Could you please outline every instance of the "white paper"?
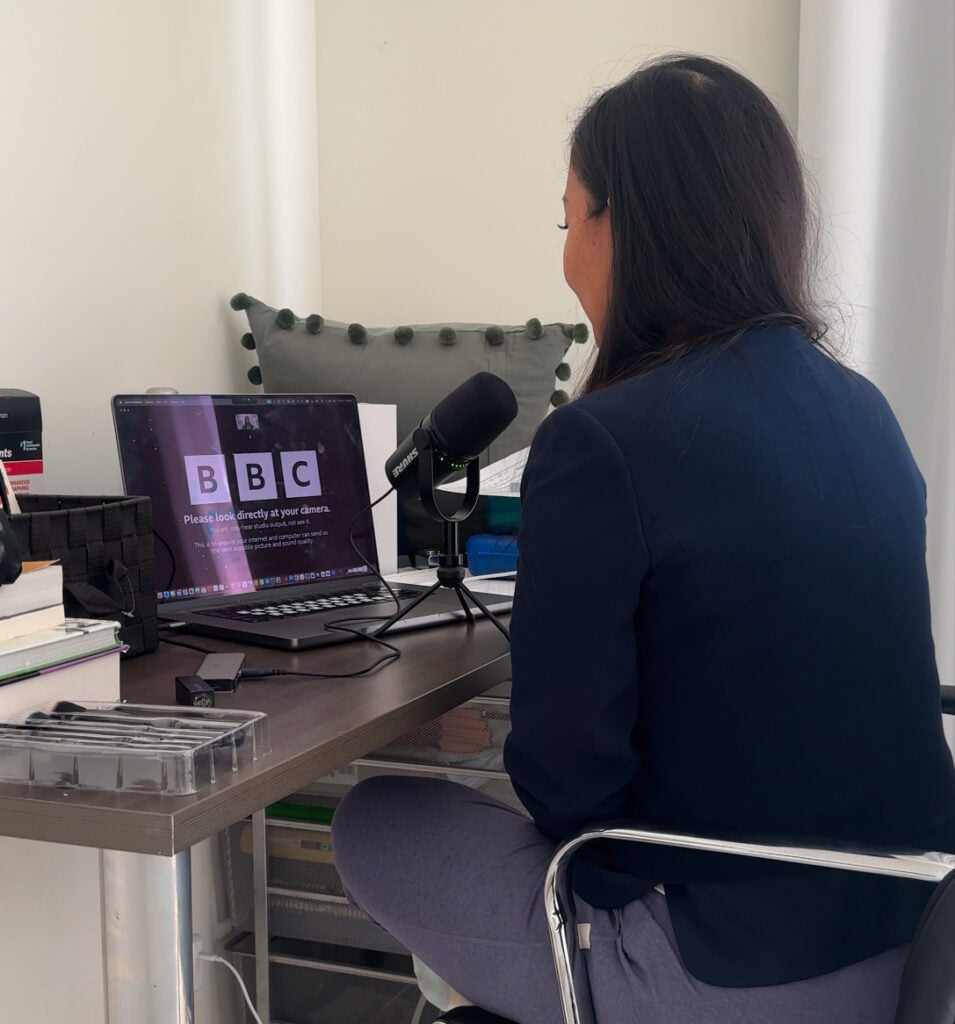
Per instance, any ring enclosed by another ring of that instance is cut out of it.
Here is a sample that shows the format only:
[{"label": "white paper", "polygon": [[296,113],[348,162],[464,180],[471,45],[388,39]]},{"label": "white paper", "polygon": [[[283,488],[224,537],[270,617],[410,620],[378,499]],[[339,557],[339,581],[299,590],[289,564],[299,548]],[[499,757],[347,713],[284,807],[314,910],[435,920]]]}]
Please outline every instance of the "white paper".
[{"label": "white paper", "polygon": [[[387,491],[390,485],[384,470],[385,463],[397,447],[396,405],[390,404],[358,403],[359,416],[366,464],[370,500],[374,501]],[[372,510],[380,570],[384,576],[397,570],[397,496],[393,493]]]},{"label": "white paper", "polygon": [[[470,589],[480,594],[494,594],[508,596],[513,596],[515,586],[514,571],[478,576],[466,575],[463,583]],[[436,569],[432,568],[405,570],[386,577],[391,584],[429,586],[435,583],[437,579]]]},{"label": "white paper", "polygon": [[21,512],[18,501],[2,461],[0,461],[0,484],[6,496],[11,515],[19,515]]},{"label": "white paper", "polygon": [[[524,448],[482,469],[480,473],[480,494],[498,496],[519,497],[521,480],[530,448]],[[456,481],[439,485],[439,489],[463,494],[466,489],[466,477]]]}]

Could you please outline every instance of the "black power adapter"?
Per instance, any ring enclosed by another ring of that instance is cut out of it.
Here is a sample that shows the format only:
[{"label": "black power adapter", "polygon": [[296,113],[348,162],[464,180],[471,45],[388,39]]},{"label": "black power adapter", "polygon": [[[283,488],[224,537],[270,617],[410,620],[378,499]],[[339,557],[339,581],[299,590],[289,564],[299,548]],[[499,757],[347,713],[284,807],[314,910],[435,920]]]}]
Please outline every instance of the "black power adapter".
[{"label": "black power adapter", "polygon": [[231,692],[236,691],[245,661],[245,653],[215,653],[206,656],[194,675],[176,676],[176,700],[180,705],[202,707],[215,707],[215,695],[217,691]]},{"label": "black power adapter", "polygon": [[195,675],[176,677],[176,701],[179,705],[208,708],[215,706],[215,692],[208,682]]}]

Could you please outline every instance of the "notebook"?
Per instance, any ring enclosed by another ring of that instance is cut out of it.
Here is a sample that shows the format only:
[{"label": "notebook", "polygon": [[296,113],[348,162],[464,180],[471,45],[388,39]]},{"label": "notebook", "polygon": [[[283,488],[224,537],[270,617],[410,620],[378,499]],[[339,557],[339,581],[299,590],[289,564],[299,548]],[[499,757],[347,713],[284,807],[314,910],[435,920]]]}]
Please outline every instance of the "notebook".
[{"label": "notebook", "polygon": [[[396,611],[394,601],[376,578],[377,551],[356,397],[351,395],[296,395],[121,395],[113,398],[113,413],[125,494],[151,497],[156,541],[158,610],[161,619],[179,622],[188,632],[284,649],[300,649],[356,639],[326,626],[343,619],[371,633]],[[456,595],[442,587],[396,624],[394,630],[418,628],[461,619],[465,614]],[[402,584],[398,593],[403,606],[419,597],[426,587]],[[486,602],[493,612],[507,612],[511,598],[497,595]],[[384,470],[372,467],[372,480],[381,479],[375,499],[388,488]]]}]

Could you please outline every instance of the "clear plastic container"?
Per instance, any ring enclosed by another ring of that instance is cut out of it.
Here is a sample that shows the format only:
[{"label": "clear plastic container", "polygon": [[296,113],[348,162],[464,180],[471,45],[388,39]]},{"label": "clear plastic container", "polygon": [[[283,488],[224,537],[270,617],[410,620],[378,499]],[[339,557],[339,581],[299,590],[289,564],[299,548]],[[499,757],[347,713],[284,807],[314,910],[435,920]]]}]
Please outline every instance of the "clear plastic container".
[{"label": "clear plastic container", "polygon": [[118,791],[149,792],[167,795],[187,795],[220,780],[270,751],[267,716],[262,712],[90,702],[79,705],[63,702],[49,712],[33,712],[16,722],[0,724],[0,782]]}]

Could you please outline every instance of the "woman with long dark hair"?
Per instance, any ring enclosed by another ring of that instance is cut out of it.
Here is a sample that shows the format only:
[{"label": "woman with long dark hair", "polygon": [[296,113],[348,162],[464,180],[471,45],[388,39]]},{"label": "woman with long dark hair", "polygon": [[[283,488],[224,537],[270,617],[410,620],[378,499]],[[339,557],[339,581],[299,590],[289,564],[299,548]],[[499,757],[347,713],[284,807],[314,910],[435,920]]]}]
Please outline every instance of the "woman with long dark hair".
[{"label": "woman with long dark hair", "polygon": [[[513,614],[512,730],[504,754],[513,785],[532,820],[463,786],[385,777],[357,787],[336,814],[334,844],[341,874],[352,897],[466,1000],[524,1024],[553,1024],[560,1016],[541,895],[543,873],[557,843],[587,827],[615,821],[734,839],[755,837],[955,849],[955,773],[942,734],[925,565],[925,487],[894,417],[876,387],[838,363],[821,345],[825,330],[810,302],[810,220],[797,150],[780,115],[760,89],[727,66],[703,57],[655,60],[594,100],[574,129],[566,194],[564,272],[594,328],[599,353],[580,397],[545,420],[535,440],[524,477],[519,574]],[[930,892],[919,883],[629,845],[585,850],[573,861],[572,876],[598,1024],[889,1024],[906,948]]]}]

